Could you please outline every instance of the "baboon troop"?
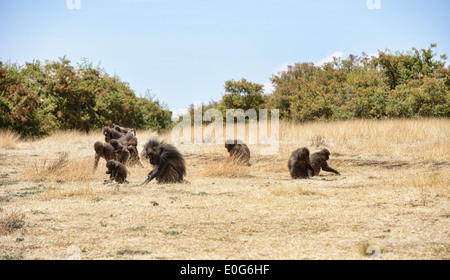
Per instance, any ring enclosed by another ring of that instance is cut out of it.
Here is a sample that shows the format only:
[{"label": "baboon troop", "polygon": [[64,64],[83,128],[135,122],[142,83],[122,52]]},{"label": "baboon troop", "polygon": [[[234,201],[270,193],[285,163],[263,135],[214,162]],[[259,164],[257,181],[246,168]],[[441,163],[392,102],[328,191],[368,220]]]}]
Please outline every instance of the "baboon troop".
[{"label": "baboon troop", "polygon": [[136,133],[135,129],[124,128],[116,125],[112,130],[110,127],[105,127],[102,129],[102,133],[105,137],[105,143],[100,142],[96,142],[94,145],[95,153],[96,151],[94,166],[94,170],[97,168],[99,159],[102,157],[107,161],[110,160],[116,160],[123,164],[132,165],[138,164],[143,167],[140,161],[139,156],[137,149],[138,142],[136,137]]},{"label": "baboon troop", "polygon": [[[136,130],[132,128],[126,128],[116,125],[112,128],[108,127],[103,128],[102,133],[105,138],[105,142],[97,141],[94,145],[95,154],[94,171],[97,169],[100,158],[105,159],[107,170],[106,174],[110,174],[109,180],[105,180],[105,183],[110,183],[114,181],[118,183],[129,183],[126,180],[128,173],[126,165],[131,166],[137,164],[144,167],[140,161],[140,157],[153,165],[153,169],[142,184],[147,184],[154,179],[159,183],[180,183],[185,181],[186,171],[186,166],[185,161],[182,155],[175,146],[156,139],[152,139],[145,143],[140,154],[137,149],[138,141],[136,137]],[[308,148],[303,147],[293,151],[288,161],[288,165],[290,176],[294,179],[302,179],[319,175],[320,171],[322,170],[340,175],[338,171],[328,166],[327,162],[331,153],[327,149],[311,154]],[[241,165],[250,166],[250,150],[247,145],[240,140],[234,140],[230,139],[225,142],[225,147],[234,163]]]},{"label": "baboon troop", "polygon": [[309,155],[310,157],[310,153],[308,148],[304,147],[298,149],[293,152],[292,153],[288,161],[288,165],[291,177],[294,179],[304,178],[308,178],[308,169],[313,175],[315,174],[314,170],[311,165]]},{"label": "baboon troop", "polygon": [[240,140],[227,140],[225,144],[225,147],[229,153],[231,158],[237,163],[239,164],[246,165],[250,166],[250,151],[247,145]]},{"label": "baboon troop", "polygon": [[173,145],[162,142],[155,139],[150,139],[144,146],[144,150],[150,162],[153,166],[153,170],[148,174],[148,178],[142,184],[147,184],[156,177],[157,183],[178,183],[183,182],[183,178],[186,174],[186,170],[184,158],[178,150]]}]

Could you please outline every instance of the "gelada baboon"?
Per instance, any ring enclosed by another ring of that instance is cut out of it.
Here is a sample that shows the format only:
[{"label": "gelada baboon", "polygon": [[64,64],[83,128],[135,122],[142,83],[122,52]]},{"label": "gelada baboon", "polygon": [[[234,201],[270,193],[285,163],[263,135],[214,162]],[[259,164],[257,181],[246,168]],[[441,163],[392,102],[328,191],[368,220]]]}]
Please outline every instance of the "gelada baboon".
[{"label": "gelada baboon", "polygon": [[141,163],[139,158],[139,154],[136,147],[138,142],[137,143],[137,138],[130,133],[127,133],[120,138],[118,139],[111,139],[109,143],[113,146],[116,151],[118,150],[122,150],[127,149],[129,152],[129,162],[131,165],[138,164],[142,167],[144,166]]},{"label": "gelada baboon", "polygon": [[289,169],[291,177],[294,179],[303,178],[308,178],[308,170],[310,170],[313,175],[315,174],[314,170],[311,165],[309,156],[310,154],[308,148],[304,147],[296,150],[292,153],[289,159],[288,164]]},{"label": "gelada baboon", "polygon": [[116,159],[116,155],[114,152],[114,147],[108,143],[105,143],[98,141],[94,143],[94,149],[96,153],[95,155],[94,170],[96,170],[97,169],[100,158],[104,158],[107,161]]},{"label": "gelada baboon", "polygon": [[338,175],[340,175],[340,173],[336,170],[328,166],[327,161],[329,158],[330,152],[326,149],[324,149],[319,152],[315,153],[313,153],[310,157],[310,163],[314,170],[314,174],[313,175],[311,171],[308,172],[310,176],[319,175],[321,169],[325,171],[332,172]]},{"label": "gelada baboon", "polygon": [[227,140],[225,144],[225,147],[229,153],[231,158],[236,162],[240,164],[246,165],[250,165],[249,161],[250,159],[250,151],[247,145],[245,144],[240,140]]},{"label": "gelada baboon", "polygon": [[132,128],[125,128],[118,125],[116,125],[115,124],[114,129],[124,134],[127,134],[129,132],[135,136],[136,136],[136,130]]},{"label": "gelada baboon", "polygon": [[115,150],[114,153],[116,156],[116,160],[117,160],[121,163],[125,165],[127,162],[130,156],[129,147],[123,147],[123,148]]},{"label": "gelada baboon", "polygon": [[124,134],[114,129],[112,129],[109,127],[105,127],[102,129],[102,133],[105,137],[105,142],[109,143],[111,139],[118,139],[124,136]]},{"label": "gelada baboon", "polygon": [[186,176],[186,171],[185,162],[180,152],[173,145],[162,142],[155,139],[151,139],[144,145],[144,149],[150,162],[153,166],[153,170],[148,174],[148,178],[142,184],[148,184],[152,179],[156,178],[159,183],[179,183],[183,182],[183,177]]},{"label": "gelada baboon", "polygon": [[149,162],[149,158],[147,154],[145,147],[141,152],[140,155],[140,157],[143,161],[148,162]]},{"label": "gelada baboon", "polygon": [[115,181],[120,184],[124,183],[128,183],[128,181],[126,181],[127,175],[127,170],[125,166],[121,163],[117,161],[113,160],[109,160],[106,165],[107,169],[106,174],[110,174],[110,176],[109,180],[105,180],[105,183],[110,183],[113,181]]}]

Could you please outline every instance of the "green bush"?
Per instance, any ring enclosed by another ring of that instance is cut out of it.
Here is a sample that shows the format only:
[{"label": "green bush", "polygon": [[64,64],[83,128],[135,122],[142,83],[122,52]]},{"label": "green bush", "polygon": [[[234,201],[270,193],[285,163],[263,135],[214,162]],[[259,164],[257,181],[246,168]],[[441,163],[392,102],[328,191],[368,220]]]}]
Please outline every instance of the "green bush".
[{"label": "green bush", "polygon": [[111,77],[101,69],[85,61],[76,67],[70,66],[70,61],[63,57],[59,61],[42,63],[37,61],[21,66],[14,64],[4,64],[0,61],[0,128],[7,128],[18,132],[23,136],[38,136],[47,134],[56,129],[73,129],[87,131],[109,125],[118,124],[122,126],[138,128],[149,128],[159,131],[171,128],[171,114],[164,105],[160,105],[159,101],[149,97],[141,98],[136,97],[134,91],[130,89],[129,84],[123,82],[117,77]]}]

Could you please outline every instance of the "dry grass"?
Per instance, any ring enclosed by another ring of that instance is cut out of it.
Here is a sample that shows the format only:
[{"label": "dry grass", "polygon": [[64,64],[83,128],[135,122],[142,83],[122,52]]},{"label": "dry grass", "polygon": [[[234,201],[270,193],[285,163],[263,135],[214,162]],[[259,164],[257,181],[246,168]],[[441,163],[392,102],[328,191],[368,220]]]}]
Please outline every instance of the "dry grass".
[{"label": "dry grass", "polygon": [[23,228],[25,224],[24,220],[25,216],[24,214],[16,210],[9,211],[5,211],[2,209],[0,209],[0,235],[5,235],[10,234],[14,232]]},{"label": "dry grass", "polygon": [[77,181],[82,182],[94,179],[94,174],[92,170],[93,164],[92,158],[70,159],[68,152],[61,152],[57,158],[53,160],[45,158],[41,161],[27,163],[21,175],[21,179],[31,181],[29,180],[40,181],[50,181],[63,182],[68,181],[75,182]]},{"label": "dry grass", "polygon": [[[1,149],[0,158],[0,258],[15,259],[73,259],[73,252],[80,252],[82,259],[368,259],[367,250],[373,246],[380,249],[380,259],[450,259],[450,120],[428,119],[422,120],[351,121],[305,123],[301,125],[280,123],[280,149],[277,155],[261,155],[261,145],[249,145],[252,155],[250,167],[234,165],[223,145],[178,145],[186,160],[189,184],[174,184],[160,185],[153,182],[145,186],[140,185],[151,169],[150,164],[144,163],[145,168],[130,167],[129,184],[102,184],[107,177],[102,159],[97,171],[93,172],[93,142],[103,139],[100,130],[87,134],[71,131],[61,131],[38,141],[15,141],[13,148]],[[319,176],[305,180],[292,180],[287,169],[287,160],[292,150],[306,145],[313,153],[325,147],[332,152],[329,165],[341,172],[342,176],[324,172]],[[137,131],[140,151],[145,141],[157,135],[150,131]],[[170,143],[170,134],[158,136]]]},{"label": "dry grass", "polygon": [[250,168],[252,167],[240,165],[238,160],[233,160],[229,157],[224,159],[213,162],[204,167],[204,169],[200,172],[200,176],[211,178],[217,177],[228,178],[248,178],[252,177],[250,174]]},{"label": "dry grass", "polygon": [[20,139],[20,135],[17,133],[13,132],[9,130],[0,130],[0,148],[3,149],[14,149],[19,141]]}]

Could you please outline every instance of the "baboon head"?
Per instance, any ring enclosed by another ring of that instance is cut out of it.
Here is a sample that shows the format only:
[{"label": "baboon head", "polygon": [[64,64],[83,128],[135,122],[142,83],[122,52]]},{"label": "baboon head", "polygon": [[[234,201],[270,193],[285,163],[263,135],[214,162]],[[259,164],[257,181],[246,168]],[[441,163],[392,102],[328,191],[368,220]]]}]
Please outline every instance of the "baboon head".
[{"label": "baboon head", "polygon": [[148,141],[145,146],[145,152],[151,164],[154,165],[158,163],[159,163],[161,154],[162,152],[162,147],[161,143],[157,140],[155,139],[151,139],[153,140]]},{"label": "baboon head", "polygon": [[225,147],[227,150],[229,152],[235,148],[238,144],[243,144],[243,141],[239,140],[227,140],[225,143]]},{"label": "baboon head", "polygon": [[[110,140],[110,136],[111,130],[109,127],[105,127],[102,129],[102,133],[105,137],[105,140],[107,136],[109,139],[107,140]],[[105,141],[108,142],[110,141]]]},{"label": "baboon head", "polygon": [[116,162],[112,160],[108,160],[110,161],[107,161],[106,166],[108,170],[107,172],[106,170],[106,174],[110,174],[112,173],[112,169],[113,171],[116,167]]},{"label": "baboon head", "polygon": [[98,141],[96,143],[95,141],[94,148],[95,152],[98,154],[102,156],[104,154],[103,149],[104,151],[104,144],[102,142]]},{"label": "baboon head", "polygon": [[320,151],[320,154],[324,156],[326,159],[327,160],[329,160],[330,152],[326,149],[324,149]]}]

